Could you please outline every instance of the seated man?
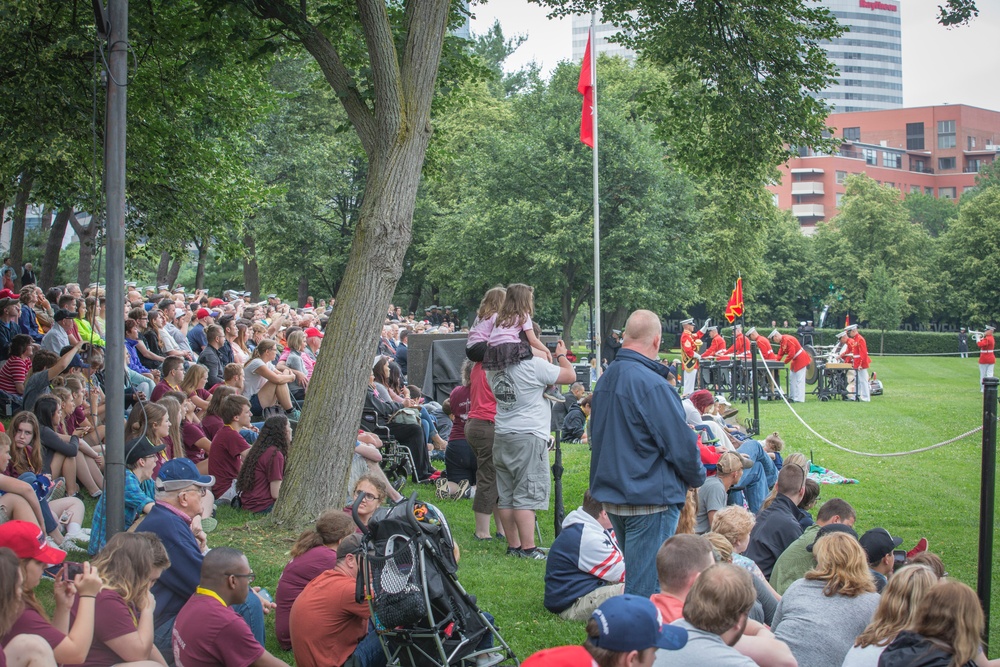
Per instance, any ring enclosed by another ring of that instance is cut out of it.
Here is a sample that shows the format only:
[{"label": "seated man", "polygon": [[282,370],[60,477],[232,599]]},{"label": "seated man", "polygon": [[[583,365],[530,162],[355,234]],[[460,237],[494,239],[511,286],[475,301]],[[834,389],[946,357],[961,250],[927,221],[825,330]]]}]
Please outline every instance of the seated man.
[{"label": "seated man", "polygon": [[562,523],[562,531],[551,545],[546,566],[544,604],[548,610],[559,615],[566,620],[585,621],[604,600],[623,593],[625,573],[624,560],[613,534],[610,521],[600,502],[595,501],[588,490],[584,492],[583,505],[569,514]]},{"label": "seated man", "polygon": [[235,482],[244,461],[251,447],[240,433],[240,429],[248,429],[251,425],[251,409],[249,399],[238,395],[224,397],[219,414],[226,427],[220,428],[212,439],[209,455],[209,472],[214,476],[215,484],[212,490],[219,502],[229,502],[235,495]]},{"label": "seated man", "polygon": [[902,542],[902,538],[894,537],[884,528],[878,528],[869,529],[858,540],[865,551],[877,592],[881,593],[894,569],[894,550],[899,547]]},{"label": "seated man", "polygon": [[846,528],[852,527],[856,519],[855,511],[850,504],[840,498],[834,498],[825,502],[818,511],[815,524],[806,528],[801,536],[789,545],[779,557],[773,567],[769,582],[779,595],[783,595],[786,589],[796,580],[803,577],[806,572],[817,565],[809,547],[816,541],[820,529],[829,525],[842,525]]},{"label": "seated man", "polygon": [[673,624],[688,631],[688,643],[675,653],[658,652],[653,667],[672,665],[713,665],[729,667],[755,667],[758,663],[738,651],[735,647],[747,627],[749,611],[755,599],[755,593],[750,574],[744,569],[727,563],[719,563],[707,568],[694,582],[684,602],[684,617]]},{"label": "seated man", "polygon": [[[156,482],[156,503],[136,530],[157,534],[171,558],[171,566],[164,571],[151,590],[157,602],[154,618],[154,642],[169,665],[173,665],[172,631],[178,613],[198,588],[204,553],[207,549],[205,532],[199,527],[203,500],[206,490],[214,484],[214,477],[200,475],[194,463],[185,457],[168,461],[160,468]],[[245,603],[233,606],[233,611],[242,616],[260,645],[264,645],[264,621],[261,600],[255,595],[250,595]]]},{"label": "seated man", "polygon": [[586,423],[590,415],[591,405],[591,396],[584,396],[582,399],[570,406],[562,425],[562,442],[587,442],[586,429]]},{"label": "seated man", "polygon": [[798,465],[785,465],[777,477],[777,494],[772,504],[758,515],[756,524],[751,533],[749,546],[744,552],[745,556],[756,562],[766,577],[770,578],[776,560],[792,542],[802,535],[803,530],[798,520],[797,506],[805,494],[806,471]]},{"label": "seated man", "polygon": [[705,484],[698,491],[698,505],[696,519],[695,532],[700,535],[710,531],[714,515],[728,504],[728,493],[732,487],[738,485],[745,471],[754,465],[749,459],[729,450],[721,455],[716,464],[716,475],[707,477]]},{"label": "seated man", "polygon": [[173,658],[177,665],[233,667],[284,667],[285,663],[267,652],[254,636],[241,616],[232,609],[233,605],[241,605],[252,595],[250,587],[255,576],[242,552],[235,549],[222,547],[211,550],[205,557],[201,566],[199,583],[196,594],[190,597],[178,614],[172,632]]},{"label": "seated man", "polygon": [[352,656],[359,667],[385,667],[387,660],[378,636],[369,626],[370,610],[367,601],[356,603],[355,596],[361,549],[361,537],[356,533],[343,539],[337,547],[337,561],[335,567],[322,573],[308,584],[293,604],[289,622],[293,651],[298,667],[314,667],[345,664]]}]

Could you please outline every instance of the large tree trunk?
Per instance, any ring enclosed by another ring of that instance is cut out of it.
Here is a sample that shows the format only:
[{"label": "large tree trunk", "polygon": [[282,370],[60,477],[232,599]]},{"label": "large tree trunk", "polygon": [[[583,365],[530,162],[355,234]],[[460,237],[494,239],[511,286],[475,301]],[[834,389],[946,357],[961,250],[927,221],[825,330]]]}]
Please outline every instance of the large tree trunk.
[{"label": "large tree trunk", "polygon": [[301,308],[306,306],[308,295],[309,297],[309,279],[307,274],[305,272],[300,276],[297,293],[297,299],[298,307]]},{"label": "large tree trunk", "polygon": [[89,224],[83,228],[74,212],[69,216],[69,221],[77,235],[80,243],[79,250],[79,259],[77,281],[82,290],[86,290],[91,280],[91,268],[97,234],[99,228],[96,220],[92,213]]},{"label": "large tree trunk", "polygon": [[173,290],[181,268],[181,259],[174,259],[168,272],[167,277],[167,283],[170,290]]},{"label": "large tree trunk", "polygon": [[204,280],[210,242],[210,236],[195,242],[198,253],[196,275],[195,289],[199,290],[204,288]]},{"label": "large tree trunk", "polygon": [[251,292],[251,300],[255,301],[259,300],[260,285],[258,264],[256,256],[255,245],[255,240],[251,233],[244,234],[244,245],[248,249],[243,261],[244,287],[245,290]]},{"label": "large tree trunk", "polygon": [[[357,3],[373,70],[375,114],[350,86],[350,77],[332,44],[312,26],[303,26],[299,17],[288,17],[341,100],[369,158],[369,173],[349,258],[309,390],[309,395],[294,437],[281,494],[273,512],[276,521],[303,525],[327,508],[342,505],[370,368],[370,351],[374,349],[411,240],[413,215],[422,167],[431,133],[430,106],[446,28],[449,0],[425,0],[407,5],[406,38],[398,52],[385,4],[374,0]],[[259,0],[254,6],[279,10],[286,5]]]},{"label": "large tree trunk", "polygon": [[162,251],[158,265],[156,275],[156,289],[158,290],[160,286],[167,283],[167,277],[170,265],[170,254],[166,251]]},{"label": "large tree trunk", "polygon": [[[403,314],[415,313],[419,305],[423,283],[421,281],[416,285],[407,305],[407,312]],[[475,316],[470,316],[470,326],[474,317]]]},{"label": "large tree trunk", "polygon": [[8,254],[11,259],[11,264],[18,272],[23,265],[23,256],[26,214],[29,203],[29,199],[33,184],[33,175],[25,173],[21,175],[14,206],[12,217],[10,248]]},{"label": "large tree trunk", "polygon": [[58,266],[67,225],[74,209],[70,207],[59,210],[52,223],[46,242],[38,279],[41,289],[46,290],[55,285]]},{"label": "large tree trunk", "polygon": [[41,220],[40,230],[44,233],[49,231],[51,229],[53,221],[54,209],[51,207],[46,207],[43,212]]}]

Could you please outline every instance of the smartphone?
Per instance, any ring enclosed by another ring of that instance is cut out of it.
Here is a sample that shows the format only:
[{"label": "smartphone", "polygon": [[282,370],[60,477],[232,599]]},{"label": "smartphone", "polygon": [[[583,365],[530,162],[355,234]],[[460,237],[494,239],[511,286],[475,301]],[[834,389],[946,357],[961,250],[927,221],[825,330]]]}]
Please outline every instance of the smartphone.
[{"label": "smartphone", "polygon": [[554,355],[558,344],[558,342],[546,342],[545,345],[548,350]]},{"label": "smartphone", "polygon": [[266,588],[261,588],[257,593],[259,597],[269,603],[274,602],[271,595]]},{"label": "smartphone", "polygon": [[906,550],[897,549],[893,551],[894,559],[894,563],[897,565],[903,564],[906,559]]},{"label": "smartphone", "polygon": [[64,565],[65,580],[73,581],[77,575],[82,575],[84,571],[81,563],[77,562],[66,561]]}]

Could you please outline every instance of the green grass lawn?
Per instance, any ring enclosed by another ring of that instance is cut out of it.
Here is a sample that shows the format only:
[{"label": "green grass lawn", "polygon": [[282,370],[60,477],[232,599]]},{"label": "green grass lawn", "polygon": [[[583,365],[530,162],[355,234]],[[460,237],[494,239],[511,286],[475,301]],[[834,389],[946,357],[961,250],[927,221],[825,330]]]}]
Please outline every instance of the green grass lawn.
[{"label": "green grass lawn", "polygon": [[[858,485],[824,486],[820,502],[836,496],[846,499],[857,509],[859,533],[879,525],[902,537],[907,548],[926,535],[932,550],[941,555],[950,574],[975,588],[981,444],[979,435],[930,452],[898,458],[868,458],[842,452],[817,439],[780,403],[761,403],[761,432],[780,431],[789,452],[802,450],[818,464],[860,481]],[[813,395],[795,408],[814,429],[836,443],[858,450],[876,453],[906,451],[945,440],[981,424],[982,404],[975,359],[933,358],[874,358],[872,368],[885,385],[885,394],[866,405],[840,401],[819,403]],[[478,542],[473,539],[473,517],[469,501],[434,501],[432,487],[418,487],[420,499],[437,503],[445,512],[462,551],[459,580],[497,620],[502,634],[521,659],[544,647],[582,642],[582,624],[565,622],[545,610],[542,604],[544,563],[505,557],[502,541]],[[208,538],[211,546],[233,546],[245,550],[257,575],[257,583],[273,591],[295,534],[227,507],[219,510],[220,528]],[[564,490],[567,512],[579,505],[588,480],[590,452],[585,444],[564,446]],[[538,514],[544,546],[554,538],[552,511]],[[992,636],[996,636],[1000,620],[1000,592],[994,592]],[[280,651],[272,638],[267,648],[291,663],[293,655]],[[750,414],[744,404],[738,417],[742,421]],[[996,649],[990,651],[992,658],[1000,654]]]}]

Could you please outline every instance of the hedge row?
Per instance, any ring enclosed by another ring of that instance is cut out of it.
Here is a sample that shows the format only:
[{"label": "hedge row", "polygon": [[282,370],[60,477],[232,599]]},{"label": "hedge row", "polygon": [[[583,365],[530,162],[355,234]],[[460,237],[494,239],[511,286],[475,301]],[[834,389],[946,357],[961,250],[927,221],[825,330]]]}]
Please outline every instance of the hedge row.
[{"label": "hedge row", "polygon": [[[954,333],[918,332],[895,330],[885,332],[884,350],[885,354],[937,354],[954,353],[958,351],[958,336]],[[836,343],[836,336],[840,329],[816,329],[813,335],[814,345],[832,345]],[[867,341],[869,353],[872,356],[878,355],[881,331],[862,328],[862,334]],[[976,356],[977,350],[973,337],[969,335],[968,342],[971,356]],[[796,329],[778,328],[783,333],[795,335]],[[675,334],[671,347],[677,348],[679,337]],[[727,332],[727,344],[732,345],[731,332]],[[757,329],[764,335],[770,332]],[[670,341],[669,333],[664,339]]]}]

